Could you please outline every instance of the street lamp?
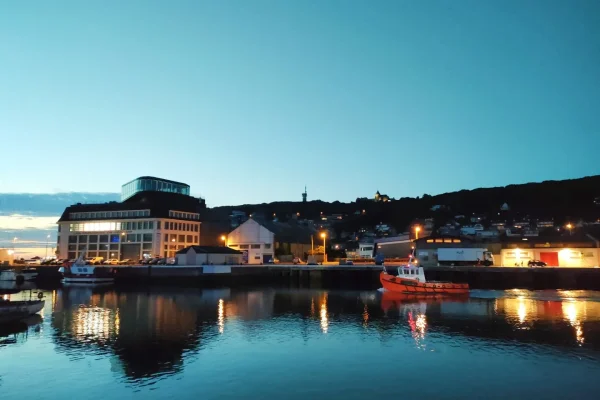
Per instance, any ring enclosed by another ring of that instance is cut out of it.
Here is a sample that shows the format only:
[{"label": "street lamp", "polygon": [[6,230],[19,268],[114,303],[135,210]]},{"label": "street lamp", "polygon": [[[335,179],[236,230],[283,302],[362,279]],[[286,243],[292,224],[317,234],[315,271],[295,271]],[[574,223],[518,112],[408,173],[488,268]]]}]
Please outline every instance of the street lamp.
[{"label": "street lamp", "polygon": [[323,232],[319,235],[323,238],[324,248],[324,262],[327,262],[326,245],[326,236],[327,236],[325,232]]},{"label": "street lamp", "polygon": [[226,239],[227,239],[225,235],[221,235],[221,237],[220,238],[223,243],[224,246],[226,246]]},{"label": "street lamp", "polygon": [[570,223],[569,222],[566,226],[570,233],[571,236],[572,234],[572,224]]},{"label": "street lamp", "polygon": [[48,257],[48,250],[49,240],[51,235],[49,234],[48,233],[47,237],[45,253],[46,253],[45,255],[45,259],[49,258]]},{"label": "street lamp", "polygon": [[419,238],[419,233],[421,229],[421,227],[420,226],[416,226],[415,229],[415,240],[418,240]]}]

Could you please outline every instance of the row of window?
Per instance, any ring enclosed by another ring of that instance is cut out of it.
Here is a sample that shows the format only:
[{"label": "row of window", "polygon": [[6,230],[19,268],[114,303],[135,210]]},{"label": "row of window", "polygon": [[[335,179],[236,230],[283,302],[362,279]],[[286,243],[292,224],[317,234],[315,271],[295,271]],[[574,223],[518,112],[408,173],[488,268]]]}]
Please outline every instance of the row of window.
[{"label": "row of window", "polygon": [[102,243],[137,242],[153,242],[153,234],[149,233],[141,234],[129,234],[121,233],[123,234],[101,235],[70,235],[68,240],[69,244],[80,243],[78,244],[97,243]]},{"label": "row of window", "polygon": [[199,220],[200,218],[199,214],[193,213],[182,212],[174,211],[169,211],[169,215],[171,218],[186,219],[195,220]]},{"label": "row of window", "polygon": [[[86,245],[90,243],[90,249],[92,244],[96,245],[98,243],[104,244],[109,243],[118,245],[118,243],[128,243],[153,242],[153,233],[135,234],[126,234],[101,235],[73,235],[69,236],[68,244],[75,244]],[[164,236],[165,242],[177,242],[194,244],[198,244],[198,235],[166,234]]]},{"label": "row of window", "polygon": [[150,217],[150,210],[132,210],[130,211],[118,211],[96,212],[82,212],[70,213],[69,216],[70,219],[96,219],[119,218]]},{"label": "row of window", "polygon": [[[228,247],[233,248],[238,248],[243,250],[246,249],[260,249],[262,245],[258,244],[239,244],[241,245],[235,244],[229,244]],[[271,246],[270,242],[263,245],[264,250],[265,249],[271,249],[272,244]]]},{"label": "row of window", "polygon": [[[164,223],[164,229],[167,230],[173,230],[193,232],[199,232],[199,226],[196,222],[196,224],[192,223],[186,223],[166,221]],[[158,224],[157,229],[161,229],[161,225],[159,221]]]},{"label": "row of window", "polygon": [[427,239],[427,243],[461,243],[461,240],[459,239],[451,239],[447,238],[445,239]]},{"label": "row of window", "polygon": [[[154,230],[154,221],[129,221],[127,222],[93,222],[69,224],[69,230],[72,232],[98,232],[119,231],[123,230],[127,231],[142,230]],[[164,221],[164,230],[174,230],[194,232],[199,232],[199,224],[185,223]],[[161,221],[157,221],[156,227],[160,230],[161,228]]]},{"label": "row of window", "polygon": [[165,241],[166,242],[184,242],[197,244],[198,242],[198,236],[196,235],[188,235],[166,234],[164,235]]}]

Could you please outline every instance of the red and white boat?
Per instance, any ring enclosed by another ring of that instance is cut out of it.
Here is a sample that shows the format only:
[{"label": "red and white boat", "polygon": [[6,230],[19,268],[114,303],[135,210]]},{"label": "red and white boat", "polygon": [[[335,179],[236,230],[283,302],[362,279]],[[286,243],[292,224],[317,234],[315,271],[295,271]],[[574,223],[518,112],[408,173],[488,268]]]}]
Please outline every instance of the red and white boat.
[{"label": "red and white boat", "polygon": [[397,275],[388,274],[386,270],[380,273],[380,281],[383,287],[387,291],[409,294],[428,295],[465,295],[469,293],[469,285],[465,283],[439,282],[437,281],[427,282],[423,268],[410,263],[406,265],[398,267],[397,271]]}]

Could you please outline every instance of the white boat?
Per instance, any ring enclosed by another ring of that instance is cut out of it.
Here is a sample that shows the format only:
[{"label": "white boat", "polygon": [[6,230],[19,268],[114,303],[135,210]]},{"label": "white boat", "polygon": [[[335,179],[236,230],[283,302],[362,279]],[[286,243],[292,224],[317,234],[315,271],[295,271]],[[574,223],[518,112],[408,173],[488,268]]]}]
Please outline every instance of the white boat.
[{"label": "white boat", "polygon": [[0,323],[3,323],[21,320],[37,313],[42,310],[46,302],[42,300],[22,301],[10,301],[0,300]]},{"label": "white boat", "polygon": [[109,267],[105,267],[86,265],[84,260],[85,250],[84,250],[76,261],[70,266],[60,267],[59,271],[63,276],[62,283],[67,284],[105,284],[114,282],[113,268]]},{"label": "white boat", "polygon": [[0,281],[16,281],[17,279],[17,275],[14,269],[5,269],[0,271]]}]

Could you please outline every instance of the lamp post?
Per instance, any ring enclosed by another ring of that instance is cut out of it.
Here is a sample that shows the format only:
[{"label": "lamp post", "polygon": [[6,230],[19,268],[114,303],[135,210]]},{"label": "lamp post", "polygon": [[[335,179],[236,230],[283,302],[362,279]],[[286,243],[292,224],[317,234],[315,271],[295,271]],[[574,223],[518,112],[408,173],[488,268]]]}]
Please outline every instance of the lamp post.
[{"label": "lamp post", "polygon": [[48,234],[46,238],[47,238],[46,245],[45,253],[46,253],[45,255],[45,259],[49,258],[48,257],[48,248],[49,244],[50,234]]},{"label": "lamp post", "polygon": [[571,223],[568,223],[566,226],[569,231],[570,235],[572,235],[572,227],[573,227]]},{"label": "lamp post", "polygon": [[225,235],[221,235],[220,239],[223,243],[223,246],[226,246],[226,242],[227,238]]},{"label": "lamp post", "polygon": [[323,238],[324,252],[324,262],[327,262],[326,245],[326,233],[324,232],[322,232],[320,236]]},{"label": "lamp post", "polygon": [[416,226],[415,229],[415,240],[418,240],[419,238],[419,233],[421,229],[421,227],[420,226]]}]

